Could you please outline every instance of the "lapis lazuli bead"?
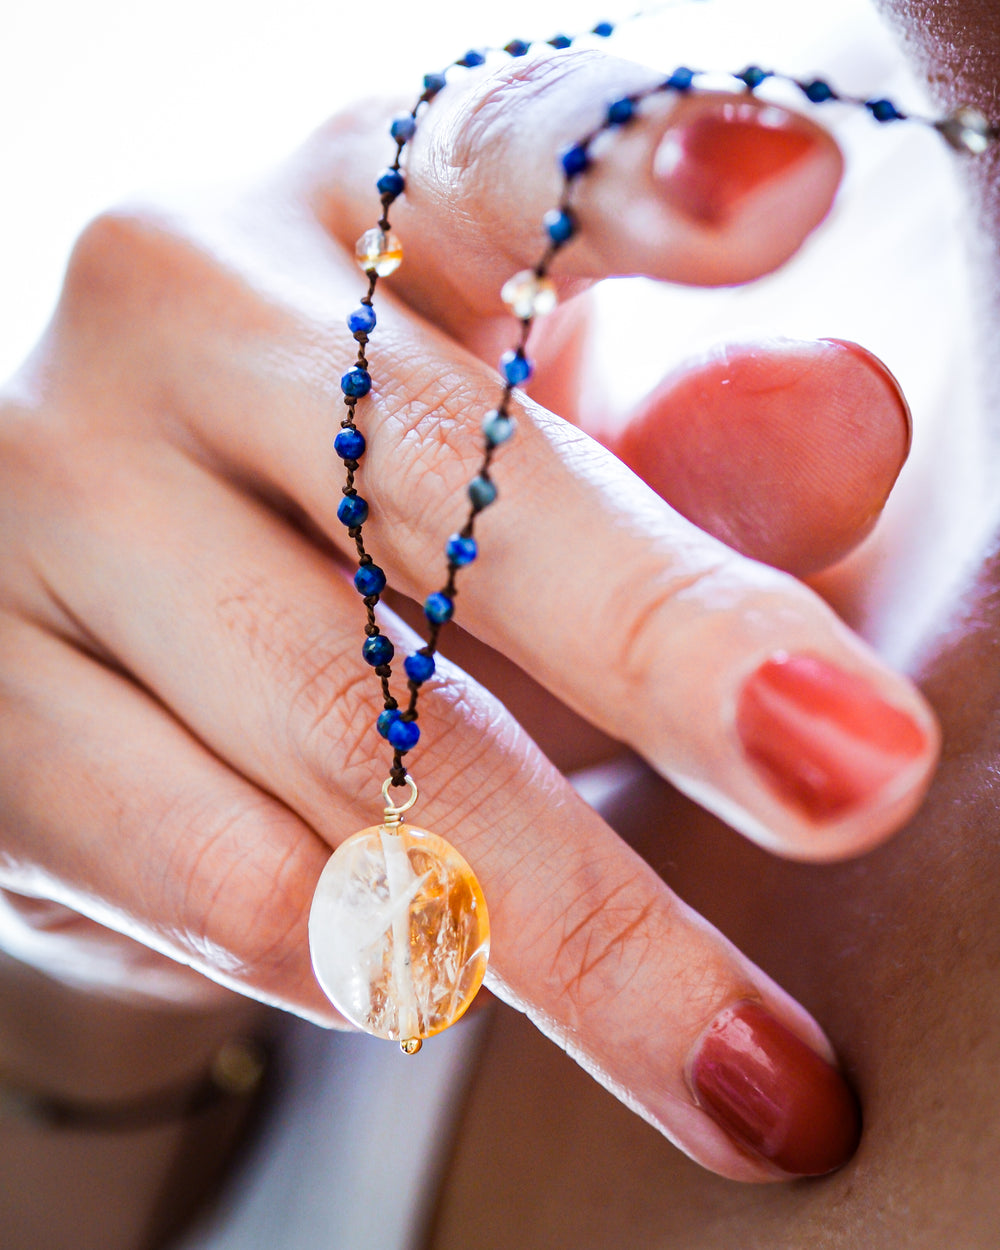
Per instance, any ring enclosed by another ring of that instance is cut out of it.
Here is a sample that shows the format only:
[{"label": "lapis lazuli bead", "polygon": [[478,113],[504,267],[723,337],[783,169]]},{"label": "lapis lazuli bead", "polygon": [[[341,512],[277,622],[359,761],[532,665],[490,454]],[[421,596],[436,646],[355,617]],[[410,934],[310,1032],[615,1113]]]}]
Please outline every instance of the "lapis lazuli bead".
[{"label": "lapis lazuli bead", "polygon": [[398,143],[405,143],[412,138],[416,130],[416,121],[410,114],[404,114],[394,119],[390,127],[391,137]]},{"label": "lapis lazuli bead", "polygon": [[568,48],[572,45],[572,38],[563,34],[558,34],[547,41],[550,46],[558,50],[564,50]]},{"label": "lapis lazuli bead", "polygon": [[464,567],[472,563],[477,558],[478,548],[475,539],[457,533],[450,536],[446,545],[446,555],[449,562],[457,567]]},{"label": "lapis lazuli bead", "polygon": [[379,716],[376,723],[376,727],[378,732],[383,738],[387,738],[390,726],[400,718],[401,714],[398,709],[385,709]]},{"label": "lapis lazuli bead", "polygon": [[490,447],[496,447],[508,441],[515,429],[515,420],[509,416],[495,410],[487,414],[482,423],[483,436]]},{"label": "lapis lazuli bead", "polygon": [[492,480],[480,474],[470,482],[468,489],[468,495],[475,509],[481,510],[487,507],[497,499],[497,489]]},{"label": "lapis lazuli bead", "polygon": [[451,619],[454,612],[454,603],[450,597],[441,592],[434,592],[426,598],[424,605],[424,611],[427,618],[432,624],[442,624]]},{"label": "lapis lazuli bead", "polygon": [[345,460],[359,460],[364,453],[366,446],[366,442],[363,435],[356,428],[344,428],[337,435],[334,442],[334,449],[338,456]]},{"label": "lapis lazuli bead", "polygon": [[358,495],[344,497],[339,504],[337,512],[338,519],[349,528],[362,525],[368,517],[369,507],[366,501]]},{"label": "lapis lazuli bead", "polygon": [[751,90],[754,90],[764,82],[771,74],[757,66],[749,66],[736,76]]},{"label": "lapis lazuli bead", "polygon": [[634,101],[626,96],[611,103],[607,110],[606,118],[609,125],[618,126],[626,124],[634,117],[636,107]]},{"label": "lapis lazuli bead", "polygon": [[387,581],[385,573],[379,566],[372,564],[360,566],[353,577],[355,587],[362,596],[367,597],[380,594],[385,588]]},{"label": "lapis lazuli bead", "polygon": [[341,389],[346,396],[358,398],[365,396],[370,392],[372,383],[369,373],[361,367],[355,367],[341,377]]},{"label": "lapis lazuli bead", "polygon": [[575,178],[581,174],[590,166],[590,157],[586,146],[579,144],[573,144],[562,152],[560,156],[560,162],[565,175],[569,179]]},{"label": "lapis lazuli bead", "polygon": [[514,386],[521,385],[532,377],[533,365],[520,349],[504,352],[499,363],[500,370],[508,382]]},{"label": "lapis lazuli bead", "polygon": [[362,649],[362,654],[365,661],[373,667],[377,667],[389,663],[394,656],[394,647],[390,639],[381,633],[365,639]]},{"label": "lapis lazuli bead", "polygon": [[608,38],[614,33],[614,24],[609,21],[599,21],[592,29],[591,33],[596,36],[603,38]]},{"label": "lapis lazuli bead", "polygon": [[512,57],[523,57],[529,51],[530,43],[520,39],[513,39],[504,48],[505,52]]},{"label": "lapis lazuli bead", "polygon": [[430,73],[425,75],[423,81],[424,91],[430,96],[436,95],[446,86],[447,81],[445,74],[441,73]]},{"label": "lapis lazuli bead", "polygon": [[574,218],[568,210],[555,208],[548,211],[543,218],[543,225],[552,242],[557,245],[561,245],[567,242],[575,233],[576,225]]},{"label": "lapis lazuli bead", "polygon": [[891,101],[884,99],[866,101],[865,106],[876,120],[883,123],[903,119],[903,115],[896,108]]},{"label": "lapis lazuli bead", "polygon": [[415,721],[406,721],[398,717],[389,724],[386,735],[389,742],[393,747],[403,753],[407,752],[417,745],[420,737],[420,730]]},{"label": "lapis lazuli bead", "polygon": [[668,89],[680,92],[686,92],[691,89],[695,75],[693,71],[686,67],[678,67],[674,71],[665,81],[664,86]]},{"label": "lapis lazuli bead", "polygon": [[820,104],[836,98],[835,93],[828,83],[819,79],[801,85],[805,96],[813,103]]},{"label": "lapis lazuli bead", "polygon": [[377,321],[375,310],[371,305],[362,304],[348,316],[347,325],[352,334],[363,333],[368,334],[374,329]]},{"label": "lapis lazuli bead", "polygon": [[404,668],[409,679],[418,685],[427,681],[435,672],[435,662],[433,657],[417,652],[407,657],[404,663]]},{"label": "lapis lazuli bead", "polygon": [[461,59],[456,62],[458,65],[469,68],[479,67],[485,63],[485,56],[477,50],[473,49],[467,52]]},{"label": "lapis lazuli bead", "polygon": [[400,171],[389,167],[378,178],[376,184],[377,189],[381,195],[397,197],[405,190],[405,179]]}]

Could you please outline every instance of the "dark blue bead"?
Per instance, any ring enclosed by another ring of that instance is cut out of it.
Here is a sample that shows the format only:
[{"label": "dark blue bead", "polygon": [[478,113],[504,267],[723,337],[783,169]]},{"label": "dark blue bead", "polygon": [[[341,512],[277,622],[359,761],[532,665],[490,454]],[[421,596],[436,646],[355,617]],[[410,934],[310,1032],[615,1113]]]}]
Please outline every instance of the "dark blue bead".
[{"label": "dark blue bead", "polygon": [[549,45],[558,50],[563,50],[569,48],[572,44],[572,38],[563,34],[558,34],[547,41]]},{"label": "dark blue bead", "polygon": [[349,528],[362,525],[368,516],[369,510],[367,502],[361,497],[357,495],[343,497],[336,513],[339,520]]},{"label": "dark blue bead", "polygon": [[691,89],[695,75],[694,71],[686,67],[678,67],[665,81],[664,86],[668,89],[680,92],[686,92]]},{"label": "dark blue bead", "polygon": [[749,66],[741,73],[736,76],[743,81],[750,90],[754,90],[764,82],[772,74],[756,66]]},{"label": "dark blue bead", "polygon": [[470,564],[476,559],[478,552],[476,540],[457,533],[450,536],[446,545],[446,555],[448,560],[457,567],[464,567]]},{"label": "dark blue bead", "polygon": [[561,245],[567,242],[575,233],[576,225],[574,218],[568,210],[555,208],[548,211],[543,218],[543,226],[554,244]]},{"label": "dark blue bead", "polygon": [[626,96],[610,104],[606,115],[608,124],[614,126],[623,125],[632,120],[635,114],[635,102]]},{"label": "dark blue bead", "polygon": [[415,683],[420,684],[428,680],[435,672],[435,662],[433,657],[418,652],[408,656],[404,662],[404,668],[409,679]]},{"label": "dark blue bead", "polygon": [[519,39],[514,39],[504,47],[504,51],[512,57],[522,57],[528,53],[530,46],[529,42]]},{"label": "dark blue bead", "polygon": [[398,143],[405,143],[412,138],[416,130],[416,121],[412,116],[405,114],[394,119],[390,127],[391,137]]},{"label": "dark blue bead", "polygon": [[496,447],[507,441],[512,435],[515,429],[515,420],[507,415],[495,410],[487,414],[482,423],[482,430],[489,447]]},{"label": "dark blue bead", "polygon": [[378,732],[383,738],[387,738],[390,726],[400,718],[401,714],[398,709],[385,709],[379,716],[376,723],[376,727]]},{"label": "dark blue bead", "polygon": [[499,361],[499,367],[508,383],[514,386],[521,385],[531,378],[533,370],[532,364],[519,349],[506,351]]},{"label": "dark blue bead", "polygon": [[805,84],[800,84],[805,95],[813,103],[820,104],[836,98],[835,92],[825,81],[817,79]]},{"label": "dark blue bead", "polygon": [[569,179],[577,177],[587,169],[590,163],[590,158],[586,147],[581,144],[574,144],[564,150],[560,156],[560,162],[565,175]]},{"label": "dark blue bead", "polygon": [[362,304],[348,316],[347,325],[352,334],[361,333],[369,333],[375,328],[376,322],[375,310],[369,305]]},{"label": "dark blue bead", "polygon": [[431,73],[424,76],[423,83],[425,93],[429,96],[435,95],[439,92],[446,86],[447,82],[445,74],[441,73]]},{"label": "dark blue bead", "polygon": [[390,744],[402,753],[409,751],[418,743],[420,736],[420,731],[416,721],[407,721],[397,718],[389,724],[386,736]]},{"label": "dark blue bead", "polygon": [[497,489],[492,480],[481,474],[471,481],[468,488],[468,493],[470,500],[477,511],[483,509],[493,503],[497,497]]},{"label": "dark blue bead", "polygon": [[451,598],[440,592],[434,592],[425,599],[424,610],[427,619],[434,624],[442,624],[451,619],[454,611],[454,604]]},{"label": "dark blue bead", "polygon": [[374,668],[389,663],[394,655],[394,647],[390,639],[381,633],[367,638],[363,644],[362,653],[364,660]]},{"label": "dark blue bead", "polygon": [[609,21],[600,21],[592,29],[591,33],[602,38],[608,38],[613,34],[614,28],[614,24]]},{"label": "dark blue bead", "polygon": [[360,367],[355,367],[346,373],[341,380],[341,388],[345,395],[357,398],[367,395],[371,389],[371,378],[367,371]]},{"label": "dark blue bead", "polygon": [[405,187],[405,179],[400,171],[389,167],[381,174],[376,183],[377,189],[381,195],[397,197],[402,193]]},{"label": "dark blue bead", "polygon": [[373,564],[359,566],[354,577],[354,586],[362,596],[367,597],[380,594],[385,588],[387,581],[384,571],[379,567]]},{"label": "dark blue bead", "polygon": [[461,59],[456,62],[458,65],[469,68],[477,67],[485,64],[485,56],[477,50],[472,49],[468,51]]},{"label": "dark blue bead", "polygon": [[366,442],[363,435],[356,428],[344,428],[335,437],[334,448],[338,456],[346,460],[358,460],[364,453],[366,446]]},{"label": "dark blue bead", "polygon": [[903,119],[903,116],[889,100],[884,99],[866,101],[865,106],[877,121],[883,123]]}]

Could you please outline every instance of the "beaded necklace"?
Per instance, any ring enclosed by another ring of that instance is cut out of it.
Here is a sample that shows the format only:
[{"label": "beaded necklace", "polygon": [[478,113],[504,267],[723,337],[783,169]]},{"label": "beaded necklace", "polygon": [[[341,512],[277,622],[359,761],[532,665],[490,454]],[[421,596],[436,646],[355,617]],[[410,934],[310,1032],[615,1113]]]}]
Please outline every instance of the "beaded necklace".
[{"label": "beaded necklace", "polygon": [[[393,119],[389,132],[396,149],[394,160],[377,178],[381,217],[357,242],[356,256],[368,280],[367,290],[346,323],[358,346],[356,363],[340,380],[346,411],[333,446],[347,473],[338,515],[355,545],[359,564],[353,580],[366,608],[362,657],[379,679],[384,705],[374,728],[393,750],[389,775],[382,787],[383,821],[348,838],[331,857],[318,882],[308,925],[316,978],[337,1009],[361,1030],[399,1042],[404,1053],[415,1054],[424,1040],[448,1027],[465,1012],[483,983],[489,952],[489,922],[484,894],[470,866],[445,839],[403,821],[419,795],[403,759],[419,742],[418,707],[421,688],[434,674],[440,632],[454,614],[458,573],[478,558],[475,528],[478,515],[498,499],[491,469],[496,450],[514,434],[511,395],[533,375],[527,347],[534,320],[555,308],[557,294],[548,273],[556,256],[581,230],[572,200],[580,179],[598,160],[596,140],[633,123],[648,99],[698,91],[704,78],[716,85],[720,76],[680,66],[655,85],[607,102],[600,121],[558,155],[562,186],[559,202],[542,219],[543,250],[535,264],[513,275],[500,294],[520,326],[516,342],[498,361],[503,384],[497,404],[482,420],[483,454],[477,474],[469,484],[466,523],[445,542],[446,580],[423,603],[428,642],[404,659],[408,696],[402,707],[390,690],[394,645],[378,626],[375,611],[388,580],[365,547],[363,530],[370,508],[354,484],[367,443],[356,422],[358,404],[373,387],[366,348],[377,321],[373,300],[379,280],[392,274],[403,260],[402,246],[390,227],[389,209],[406,189],[401,159],[423,112],[446,86],[450,70],[482,67],[490,50],[472,49],[441,71],[424,76],[422,91],[410,112]],[[752,65],[730,76],[740,91],[751,95],[770,78],[792,84],[814,106],[837,102],[864,109],[879,124],[912,121],[935,129],[955,151],[979,156],[1000,138],[1000,128],[972,107],[962,107],[939,119],[907,114],[886,98],[843,95],[823,78],[802,79]],[[513,59],[527,56],[533,44],[516,38],[501,50]],[[601,20],[587,34],[601,41],[612,36],[616,24]],[[581,38],[558,34],[545,42],[550,49],[565,50]],[[397,805],[390,796],[391,789],[407,789],[407,797]],[[669,3],[635,13],[630,20],[669,7]]]}]

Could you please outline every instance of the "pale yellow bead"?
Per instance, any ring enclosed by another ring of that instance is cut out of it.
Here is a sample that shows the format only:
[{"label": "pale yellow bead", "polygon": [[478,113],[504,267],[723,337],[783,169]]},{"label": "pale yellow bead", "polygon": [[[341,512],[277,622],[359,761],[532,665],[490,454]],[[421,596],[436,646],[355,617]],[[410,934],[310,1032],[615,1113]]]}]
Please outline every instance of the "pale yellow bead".
[{"label": "pale yellow bead", "polygon": [[554,283],[548,277],[539,277],[533,270],[527,269],[517,273],[506,282],[501,291],[501,299],[511,310],[515,316],[522,320],[544,315],[552,311],[558,302]]},{"label": "pale yellow bead", "polygon": [[402,262],[403,254],[401,243],[394,233],[384,231],[378,227],[373,227],[365,232],[358,240],[356,246],[356,257],[361,268],[367,272],[374,270],[379,277],[384,277],[393,273]]},{"label": "pale yellow bead", "polygon": [[949,144],[958,151],[972,155],[980,155],[984,153],[996,137],[987,118],[977,110],[966,105],[955,110],[950,116],[934,124]]}]

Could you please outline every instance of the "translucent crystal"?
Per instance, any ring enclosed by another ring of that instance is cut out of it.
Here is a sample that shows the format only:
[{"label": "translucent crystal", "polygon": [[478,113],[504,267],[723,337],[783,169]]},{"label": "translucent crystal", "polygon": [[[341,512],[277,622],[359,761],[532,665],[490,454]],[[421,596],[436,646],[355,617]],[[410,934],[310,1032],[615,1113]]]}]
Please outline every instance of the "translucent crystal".
[{"label": "translucent crystal", "polygon": [[481,888],[469,865],[449,843],[433,833],[403,823],[393,830],[379,825],[364,830],[345,841],[329,860],[318,882],[309,921],[309,938],[314,970],[325,993],[348,1020],[366,1032],[392,1040],[428,1038],[448,1027],[464,1013],[482,984],[489,952],[489,920]]},{"label": "translucent crystal", "polygon": [[960,107],[942,121],[936,123],[936,127],[948,143],[957,150],[973,155],[980,155],[986,151],[995,136],[988,119],[976,109],[969,107]]},{"label": "translucent crystal", "polygon": [[367,272],[373,270],[381,277],[389,276],[397,269],[402,261],[403,253],[401,243],[394,233],[384,231],[378,227],[373,227],[365,232],[358,240],[356,246],[356,256],[361,268]]},{"label": "translucent crystal", "polygon": [[503,301],[519,319],[526,319],[547,314],[555,308],[557,301],[556,291],[553,282],[546,277],[540,277],[531,269],[518,272],[506,282],[501,291],[501,297]]}]

